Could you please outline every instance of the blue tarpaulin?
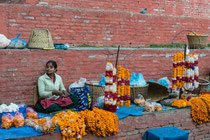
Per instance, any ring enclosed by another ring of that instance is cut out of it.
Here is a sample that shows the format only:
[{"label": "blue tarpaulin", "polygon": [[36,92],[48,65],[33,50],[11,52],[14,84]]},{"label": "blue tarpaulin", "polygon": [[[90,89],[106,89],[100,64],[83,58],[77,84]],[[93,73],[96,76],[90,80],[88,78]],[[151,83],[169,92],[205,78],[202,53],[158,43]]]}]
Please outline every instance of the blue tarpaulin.
[{"label": "blue tarpaulin", "polygon": [[143,137],[143,140],[188,140],[189,135],[189,131],[185,131],[177,128],[175,127],[163,127],[165,128],[150,129],[146,131]]}]

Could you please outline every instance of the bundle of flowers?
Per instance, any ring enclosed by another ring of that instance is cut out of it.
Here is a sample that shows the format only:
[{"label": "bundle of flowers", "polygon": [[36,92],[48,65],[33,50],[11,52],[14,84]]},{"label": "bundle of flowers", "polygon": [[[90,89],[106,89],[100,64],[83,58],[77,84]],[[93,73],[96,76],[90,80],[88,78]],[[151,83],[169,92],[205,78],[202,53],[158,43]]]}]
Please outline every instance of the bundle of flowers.
[{"label": "bundle of flowers", "polygon": [[82,139],[82,136],[86,135],[85,129],[86,125],[85,126],[84,118],[83,118],[76,112],[70,111],[66,111],[68,112],[62,112],[55,114],[55,115],[52,119],[52,120],[54,124],[58,124],[60,128],[63,138],[63,140],[67,140]]},{"label": "bundle of flowers", "polygon": [[198,55],[197,54],[189,55],[191,54],[186,54],[186,58],[184,61],[184,53],[182,52],[174,55],[173,62],[173,67],[172,84],[172,90],[178,92],[179,89],[183,87],[188,90],[193,90],[193,89],[198,87],[199,83],[198,81],[199,77],[198,59]]},{"label": "bundle of flowers", "polygon": [[172,84],[172,90],[174,91],[183,87],[184,85],[184,81],[182,79],[184,75],[184,69],[185,65],[184,60],[184,53],[182,52],[180,53],[178,53],[174,55],[173,62],[173,69]]},{"label": "bundle of flowers", "polygon": [[175,99],[172,104],[172,106],[179,108],[188,107],[186,106],[191,106],[191,102],[186,100],[187,99],[178,99],[180,100]]},{"label": "bundle of flowers", "polygon": [[184,81],[185,81],[184,85],[185,89],[188,89],[186,90],[197,88],[199,85],[199,81],[198,83],[199,78],[199,74],[198,61],[198,56],[197,54],[189,55],[191,54],[186,54],[185,67],[185,71],[184,75],[185,73]]},{"label": "bundle of flowers", "polygon": [[32,127],[38,132],[42,132],[46,134],[50,133],[51,134],[53,133],[56,128],[57,130],[57,124],[54,123],[50,117],[43,117],[45,118],[35,119],[26,119],[25,121],[25,125],[28,126]]},{"label": "bundle of flowers", "polygon": [[189,100],[191,101],[191,113],[193,121],[194,121],[198,124],[202,124],[204,122],[210,122],[210,95],[206,94],[205,95],[201,95],[200,97]]},{"label": "bundle of flowers", "polygon": [[115,134],[119,132],[118,125],[118,119],[117,115],[116,115],[111,112],[96,108],[93,108],[93,111],[88,110],[82,111],[78,113],[84,120],[86,127],[86,132],[88,133],[92,133],[98,136],[102,136],[104,137],[112,135],[110,134]]},{"label": "bundle of flowers", "polygon": [[189,33],[189,35],[202,36],[205,34],[192,33]]},{"label": "bundle of flowers", "polygon": [[128,107],[130,106],[130,83],[129,78],[130,80],[130,75],[129,70],[124,68],[120,66],[118,66],[118,71],[117,73],[118,77],[117,90],[118,98],[117,102],[117,106],[123,106],[123,103],[125,103],[125,106]]},{"label": "bundle of flowers", "polygon": [[106,70],[106,74],[105,72],[106,77],[105,82],[105,93],[104,104],[105,110],[111,111],[112,112],[116,112],[117,108],[116,104],[117,100],[117,84],[116,73],[116,69],[117,68],[113,67],[112,63],[108,62],[107,61]]}]

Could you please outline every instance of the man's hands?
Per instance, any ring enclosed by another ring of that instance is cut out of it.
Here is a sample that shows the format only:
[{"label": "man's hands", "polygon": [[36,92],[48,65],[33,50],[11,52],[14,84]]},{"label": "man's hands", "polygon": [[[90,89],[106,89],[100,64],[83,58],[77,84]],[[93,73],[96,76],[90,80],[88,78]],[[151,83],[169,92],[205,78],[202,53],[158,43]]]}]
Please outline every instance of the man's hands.
[{"label": "man's hands", "polygon": [[61,91],[54,91],[53,90],[52,95],[60,96],[67,97],[69,96],[69,93],[65,90]]}]

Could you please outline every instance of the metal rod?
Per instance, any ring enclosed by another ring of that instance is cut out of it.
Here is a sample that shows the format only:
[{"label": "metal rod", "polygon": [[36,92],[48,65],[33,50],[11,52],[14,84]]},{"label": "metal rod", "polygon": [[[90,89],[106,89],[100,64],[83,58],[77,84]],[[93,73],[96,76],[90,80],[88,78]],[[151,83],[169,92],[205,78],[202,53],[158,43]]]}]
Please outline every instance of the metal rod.
[{"label": "metal rod", "polygon": [[116,61],[115,68],[117,69],[118,60],[120,48],[121,46],[119,44],[118,48]]}]

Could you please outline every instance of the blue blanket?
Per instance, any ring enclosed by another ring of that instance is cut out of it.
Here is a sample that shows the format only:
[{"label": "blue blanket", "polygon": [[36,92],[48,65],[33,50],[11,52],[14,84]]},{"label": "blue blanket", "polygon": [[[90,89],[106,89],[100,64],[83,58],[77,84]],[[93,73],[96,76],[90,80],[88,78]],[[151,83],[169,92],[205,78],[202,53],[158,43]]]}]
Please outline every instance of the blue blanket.
[{"label": "blue blanket", "polygon": [[124,107],[126,106],[118,107],[118,108],[115,114],[118,116],[118,119],[121,119],[126,117],[130,115],[133,116],[141,116],[144,114],[141,112],[145,109],[143,107],[139,107],[134,104],[131,104],[130,107]]},{"label": "blue blanket", "polygon": [[[29,137],[35,136],[44,135],[44,133],[39,133],[34,130],[34,128],[26,126],[19,128],[15,128],[13,127],[9,129],[0,129],[0,140],[9,139],[13,139]],[[122,106],[124,107],[118,107],[117,112],[114,113],[118,116],[118,119],[121,119],[126,117],[130,115],[133,116],[142,116],[144,111],[144,107],[139,107],[134,104],[131,104],[131,106],[127,108],[128,107]],[[52,115],[42,113],[38,113],[38,117],[42,118],[45,117],[52,117]],[[165,107],[164,106],[163,111],[173,110],[178,108],[170,107]],[[58,132],[60,131],[59,127],[58,129],[53,132]],[[24,113],[23,115],[25,119],[26,114]],[[1,128],[1,123],[0,126]]]},{"label": "blue blanket", "polygon": [[175,127],[163,127],[165,128],[150,129],[146,131],[143,137],[143,140],[188,140],[189,132],[190,131],[185,131],[177,128]]}]

